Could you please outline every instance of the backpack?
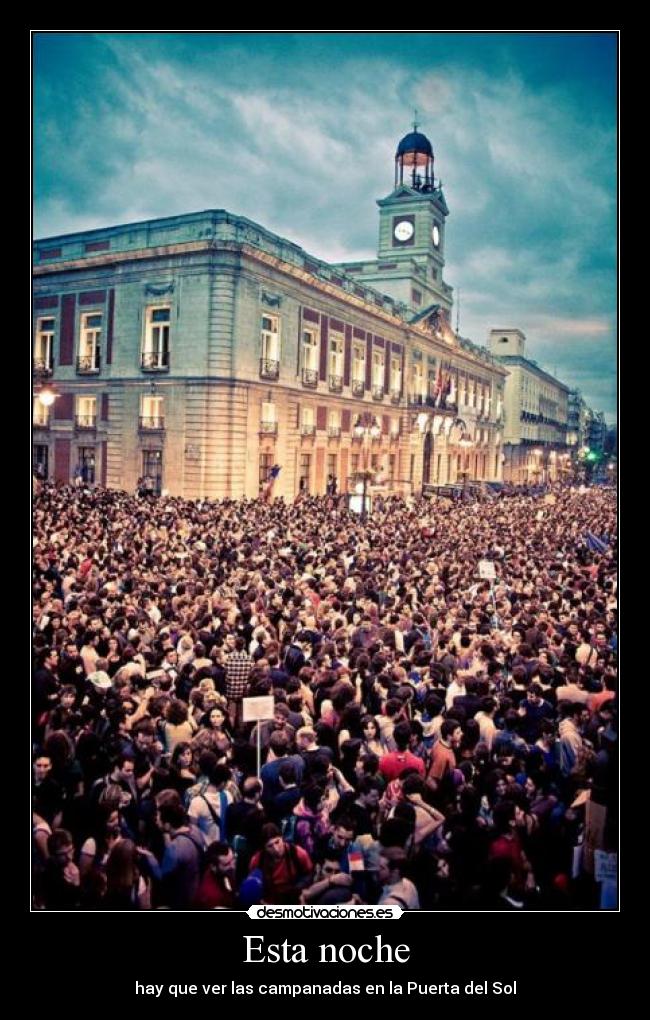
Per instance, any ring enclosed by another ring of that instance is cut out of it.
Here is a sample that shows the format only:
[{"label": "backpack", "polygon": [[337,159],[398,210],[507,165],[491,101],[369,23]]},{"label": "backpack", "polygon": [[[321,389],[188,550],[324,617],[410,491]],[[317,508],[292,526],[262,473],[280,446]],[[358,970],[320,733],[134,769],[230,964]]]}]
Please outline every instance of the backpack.
[{"label": "backpack", "polygon": [[[299,822],[307,822],[309,826],[309,838],[312,845],[315,839],[315,827],[320,818],[316,817],[299,815],[293,813],[283,819],[281,825],[281,833],[284,840],[291,845],[296,844],[296,839],[298,832],[297,827]],[[304,848],[309,850],[309,846]]]},{"label": "backpack", "polygon": [[205,847],[190,833],[177,833],[173,838],[175,839],[184,838],[190,841],[194,846],[198,855],[199,875],[202,877],[206,869],[206,860]]}]

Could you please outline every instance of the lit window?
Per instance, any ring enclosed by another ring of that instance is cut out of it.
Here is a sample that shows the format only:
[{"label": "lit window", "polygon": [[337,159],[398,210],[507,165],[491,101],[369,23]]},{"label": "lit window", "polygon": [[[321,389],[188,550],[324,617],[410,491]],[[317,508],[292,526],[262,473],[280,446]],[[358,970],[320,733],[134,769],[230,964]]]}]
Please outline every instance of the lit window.
[{"label": "lit window", "polygon": [[375,351],[373,354],[372,369],[372,384],[373,388],[383,388],[384,382],[384,355],[380,352]]},{"label": "lit window", "polygon": [[76,422],[79,427],[94,428],[96,424],[96,414],[97,398],[94,396],[77,396],[76,401]]},{"label": "lit window", "polygon": [[53,344],[55,329],[55,320],[51,317],[37,319],[37,323],[34,346],[34,366],[37,370],[46,371],[51,371],[53,366],[52,359]]},{"label": "lit window", "polygon": [[270,315],[262,315],[261,326],[262,350],[262,360],[279,363],[280,359],[280,321],[278,316]]},{"label": "lit window", "polygon": [[81,314],[80,323],[79,358],[78,363],[79,369],[83,371],[97,371],[100,366],[101,334],[102,330],[102,313],[96,312],[90,312]]},{"label": "lit window", "polygon": [[169,368],[170,319],[171,311],[169,306],[148,306],[145,311],[145,329],[142,356],[142,368],[158,369]]},{"label": "lit window", "polygon": [[312,329],[303,329],[302,360],[303,369],[310,372],[314,372],[318,371],[318,350],[319,346],[316,331]]},{"label": "lit window", "polygon": [[339,377],[343,375],[343,337],[337,333],[330,336],[329,354],[330,364],[330,376]]},{"label": "lit window", "polygon": [[163,427],[164,421],[164,397],[160,396],[143,395],[141,398],[141,424],[143,428],[159,429]]},{"label": "lit window", "polygon": [[390,389],[392,393],[400,393],[402,387],[401,358],[393,356],[390,362]]}]

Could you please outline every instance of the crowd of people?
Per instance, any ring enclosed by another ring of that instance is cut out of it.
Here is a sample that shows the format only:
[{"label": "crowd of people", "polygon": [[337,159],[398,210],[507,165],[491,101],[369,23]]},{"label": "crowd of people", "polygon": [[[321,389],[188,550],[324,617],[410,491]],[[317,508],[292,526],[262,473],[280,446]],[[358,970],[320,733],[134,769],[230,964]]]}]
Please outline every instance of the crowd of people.
[{"label": "crowd of people", "polygon": [[[33,905],[35,909],[245,909],[251,904],[394,904],[406,909],[582,909],[600,905],[593,869],[585,866],[586,812],[591,801],[606,812],[599,846],[617,849],[617,507],[613,490],[558,488],[551,494],[517,494],[459,504],[440,499],[385,498],[365,522],[330,498],[195,501],[41,482],[34,497],[32,733],[33,749]],[[246,723],[245,698],[273,695],[273,718]],[[493,561],[495,579],[481,578],[478,563]]]}]

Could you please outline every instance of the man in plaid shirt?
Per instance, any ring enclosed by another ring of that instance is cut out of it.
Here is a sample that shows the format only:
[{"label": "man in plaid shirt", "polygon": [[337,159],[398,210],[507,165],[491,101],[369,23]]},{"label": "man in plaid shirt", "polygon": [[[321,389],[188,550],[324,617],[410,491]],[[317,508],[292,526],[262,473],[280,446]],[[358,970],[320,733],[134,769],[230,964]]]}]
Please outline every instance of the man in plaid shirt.
[{"label": "man in plaid shirt", "polygon": [[228,702],[228,709],[233,727],[237,728],[241,722],[242,700],[246,693],[249,675],[253,664],[252,660],[245,649],[245,643],[243,637],[237,637],[235,643],[235,650],[231,652],[226,661],[226,695]]}]

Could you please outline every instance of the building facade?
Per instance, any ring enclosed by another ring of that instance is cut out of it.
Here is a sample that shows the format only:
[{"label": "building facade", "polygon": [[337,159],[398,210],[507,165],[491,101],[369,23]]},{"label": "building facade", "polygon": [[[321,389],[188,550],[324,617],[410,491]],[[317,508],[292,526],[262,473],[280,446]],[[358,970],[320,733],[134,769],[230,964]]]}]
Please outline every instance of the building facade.
[{"label": "building facade", "polygon": [[492,329],[489,335],[489,350],[508,370],[505,388],[504,459],[503,478],[514,484],[536,484],[568,479],[571,468],[567,439],[569,388],[525,356],[526,337],[519,329]]},{"label": "building facade", "polygon": [[[437,298],[421,310],[367,283],[366,277],[326,263],[256,224],[220,209],[39,240],[34,245],[34,460],[42,474],[65,483],[79,475],[90,482],[132,491],[142,477],[150,479],[155,491],[192,498],[257,498],[275,463],[282,467],[273,494],[291,499],[300,491],[321,494],[333,475],[341,493],[350,489],[358,472],[369,471],[385,491],[411,494],[427,484],[451,484],[463,476],[486,481],[501,479],[505,370],[486,350],[456,337],[449,326],[450,300],[443,302],[442,266],[425,299]],[[428,196],[400,182],[381,212],[399,202],[417,210],[403,215],[419,239],[422,220],[438,216],[438,233],[431,226],[428,259],[440,265],[443,220],[440,189]],[[355,438],[354,423],[364,411],[373,415],[380,434],[376,440]],[[48,409],[38,397],[46,380],[59,395]]]},{"label": "building facade", "polygon": [[592,451],[599,453],[603,453],[605,449],[607,434],[607,426],[603,412],[595,411],[588,408],[585,435],[585,444]]},{"label": "building facade", "polygon": [[568,393],[567,445],[577,451],[586,444],[589,410],[579,390],[575,389]]}]

